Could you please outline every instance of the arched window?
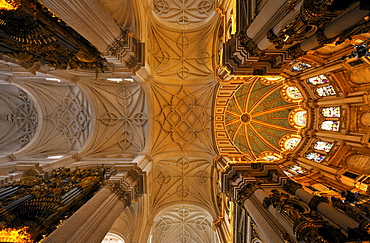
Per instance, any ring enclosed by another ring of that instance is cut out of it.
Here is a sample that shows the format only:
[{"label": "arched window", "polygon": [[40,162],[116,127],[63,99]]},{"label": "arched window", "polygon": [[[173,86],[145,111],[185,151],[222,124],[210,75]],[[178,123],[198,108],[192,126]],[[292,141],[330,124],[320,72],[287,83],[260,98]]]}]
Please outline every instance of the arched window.
[{"label": "arched window", "polygon": [[280,159],[276,156],[272,155],[268,155],[262,158],[262,160],[268,161],[273,161],[278,160]]},{"label": "arched window", "polygon": [[287,139],[284,145],[284,148],[287,150],[294,150],[297,146],[301,140],[302,139],[298,138],[292,137],[294,138]]},{"label": "arched window", "polygon": [[321,124],[321,128],[322,130],[333,131],[339,131],[339,123],[340,125],[339,121],[323,121]]},{"label": "arched window", "polygon": [[317,96],[318,95],[322,97],[327,96],[331,96],[336,95],[336,93],[332,85],[327,85],[329,86],[320,87],[316,89]]},{"label": "arched window", "polygon": [[340,117],[340,107],[325,107],[327,108],[322,108],[322,115],[325,117]]},{"label": "arched window", "polygon": [[276,161],[281,159],[282,157],[282,156],[272,151],[265,151],[261,153],[260,153],[257,158],[257,160],[268,161]]},{"label": "arched window", "polygon": [[101,243],[125,243],[124,239],[120,236],[119,235],[114,233],[108,232],[106,236],[104,238]]},{"label": "arched window", "polygon": [[298,99],[302,99],[303,97],[298,88],[293,86],[291,86],[287,88],[286,92],[287,94],[290,98],[298,100]]},{"label": "arched window", "polygon": [[300,111],[299,111],[295,114],[294,119],[295,123],[299,126],[301,127],[305,127],[307,123],[307,112],[308,111],[302,110]]},{"label": "arched window", "polygon": [[299,72],[312,67],[310,64],[300,61],[294,61],[290,64],[292,64],[291,69],[291,71],[295,72]]},{"label": "arched window", "polygon": [[308,79],[308,82],[313,85],[316,85],[329,83],[329,80],[325,77],[327,76],[321,75],[317,76],[316,76]]},{"label": "arched window", "polygon": [[305,173],[306,171],[305,169],[297,165],[291,165],[293,166],[288,166],[288,169],[292,172],[298,174]]},{"label": "arched window", "polygon": [[319,153],[313,152],[309,152],[311,153],[306,154],[306,158],[312,161],[314,161],[320,163],[325,157],[325,155]]},{"label": "arched window", "polygon": [[329,152],[333,146],[334,144],[335,143],[321,141],[317,141],[314,145],[314,149],[326,152]]}]

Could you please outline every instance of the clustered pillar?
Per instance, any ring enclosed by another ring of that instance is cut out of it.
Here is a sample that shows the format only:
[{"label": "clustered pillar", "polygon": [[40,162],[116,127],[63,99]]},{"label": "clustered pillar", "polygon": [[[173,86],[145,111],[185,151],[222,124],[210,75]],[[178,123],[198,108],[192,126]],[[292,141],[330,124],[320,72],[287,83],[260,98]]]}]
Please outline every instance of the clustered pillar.
[{"label": "clustered pillar", "polygon": [[130,176],[125,176],[124,182],[120,181],[107,181],[105,186],[100,190],[85,204],[49,236],[44,242],[47,243],[54,243],[65,242],[70,243],[81,242],[87,242],[92,243],[97,242],[101,242],[113,224],[125,207],[130,205],[133,195],[132,189],[135,188],[138,183],[137,178]]}]

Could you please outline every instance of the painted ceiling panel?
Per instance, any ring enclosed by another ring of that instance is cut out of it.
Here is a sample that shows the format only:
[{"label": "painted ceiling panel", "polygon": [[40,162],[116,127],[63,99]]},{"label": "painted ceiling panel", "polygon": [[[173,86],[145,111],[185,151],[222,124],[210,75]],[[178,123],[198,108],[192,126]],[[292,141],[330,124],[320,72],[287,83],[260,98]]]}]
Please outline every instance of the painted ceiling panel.
[{"label": "painted ceiling panel", "polygon": [[224,119],[226,128],[230,139],[240,152],[251,155],[256,158],[261,153],[267,151],[274,151],[278,153],[280,151],[279,142],[282,137],[288,134],[294,134],[298,131],[290,125],[288,120],[290,112],[297,107],[297,104],[289,103],[282,98],[280,90],[285,86],[282,83],[268,84],[261,83],[259,78],[253,78],[252,81],[246,80],[247,83],[240,86],[236,91],[234,95],[230,97],[229,102],[226,106],[226,110]]}]

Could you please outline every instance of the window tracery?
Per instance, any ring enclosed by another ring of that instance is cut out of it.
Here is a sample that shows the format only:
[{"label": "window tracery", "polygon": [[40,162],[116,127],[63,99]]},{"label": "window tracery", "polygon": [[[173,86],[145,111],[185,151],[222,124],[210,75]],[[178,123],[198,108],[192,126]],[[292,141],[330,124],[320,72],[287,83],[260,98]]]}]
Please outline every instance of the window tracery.
[{"label": "window tracery", "polygon": [[296,174],[301,174],[306,172],[306,169],[303,168],[297,165],[292,165],[287,167],[289,168],[288,169],[292,172]]},{"label": "window tracery", "polygon": [[295,114],[294,119],[295,122],[298,126],[302,127],[306,126],[307,120],[307,111],[303,110],[302,110],[300,111],[299,111]]},{"label": "window tracery", "polygon": [[312,161],[319,163],[326,157],[325,155],[315,152],[311,152],[306,154],[306,158]]},{"label": "window tracery", "polygon": [[325,107],[324,109],[323,107],[321,112],[324,117],[340,117],[340,107]]},{"label": "window tracery", "polygon": [[287,150],[294,150],[298,145],[301,140],[300,138],[293,137],[288,139],[287,139],[284,144],[284,148]]},{"label": "window tracery", "polygon": [[291,98],[295,100],[299,100],[303,98],[302,94],[301,93],[297,87],[291,86],[286,89],[286,91],[287,95]]},{"label": "window tracery", "polygon": [[339,121],[330,121],[326,120],[321,123],[321,128],[322,130],[331,131],[339,131],[339,127],[340,123]]},{"label": "window tracery", "polygon": [[314,149],[317,150],[326,152],[330,152],[331,148],[333,147],[334,143],[330,142],[320,141],[316,141],[314,145]]},{"label": "window tracery", "polygon": [[274,161],[280,159],[276,156],[272,155],[268,155],[262,158],[262,159],[266,161]]},{"label": "window tracery", "polygon": [[257,160],[268,161],[276,161],[282,159],[282,156],[279,154],[272,151],[267,151],[260,153],[257,158]]},{"label": "window tracery", "polygon": [[320,87],[316,89],[316,94],[321,97],[329,96],[333,96],[336,95],[336,92],[333,86],[332,85],[328,85],[326,86]]},{"label": "window tracery", "polygon": [[316,85],[325,84],[329,83],[329,81],[326,76],[323,75],[319,75],[308,79],[308,82],[313,85]]},{"label": "window tracery", "polygon": [[119,235],[114,233],[108,232],[106,236],[104,238],[102,242],[103,243],[125,243],[124,239],[120,236]]},{"label": "window tracery", "polygon": [[311,65],[305,62],[301,61],[294,61],[290,64],[292,65],[291,67],[291,71],[296,72],[300,72],[307,69],[312,67]]}]

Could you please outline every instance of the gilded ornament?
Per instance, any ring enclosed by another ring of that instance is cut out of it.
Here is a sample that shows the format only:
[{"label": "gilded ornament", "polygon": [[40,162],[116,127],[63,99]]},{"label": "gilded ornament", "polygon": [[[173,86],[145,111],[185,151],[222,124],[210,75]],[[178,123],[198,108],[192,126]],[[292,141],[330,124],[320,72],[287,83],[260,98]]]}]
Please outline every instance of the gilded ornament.
[{"label": "gilded ornament", "polygon": [[243,205],[244,201],[250,197],[257,189],[261,189],[262,187],[259,185],[262,183],[254,182],[247,182],[239,191],[237,197],[237,202],[239,205]]},{"label": "gilded ornament", "polygon": [[322,202],[329,203],[329,200],[325,197],[315,195],[315,196],[311,198],[310,202],[308,203],[309,207],[313,210],[317,210],[317,206]]},{"label": "gilded ornament", "polygon": [[298,183],[292,180],[287,180],[284,186],[283,185],[283,189],[293,195],[295,195],[296,190],[300,188],[303,188],[301,187],[303,186]]}]

